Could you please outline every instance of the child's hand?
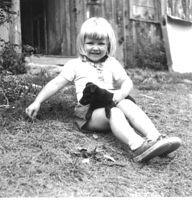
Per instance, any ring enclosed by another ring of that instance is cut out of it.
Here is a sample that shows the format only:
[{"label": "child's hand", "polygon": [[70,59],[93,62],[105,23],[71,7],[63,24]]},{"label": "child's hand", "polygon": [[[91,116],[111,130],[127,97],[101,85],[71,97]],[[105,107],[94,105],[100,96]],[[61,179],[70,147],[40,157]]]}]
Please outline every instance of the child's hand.
[{"label": "child's hand", "polygon": [[125,98],[121,90],[117,91],[116,91],[113,96],[113,100],[115,104],[117,104],[122,100]]},{"label": "child's hand", "polygon": [[26,108],[26,113],[30,118],[34,119],[36,116],[40,108],[40,103],[33,102],[31,105]]}]

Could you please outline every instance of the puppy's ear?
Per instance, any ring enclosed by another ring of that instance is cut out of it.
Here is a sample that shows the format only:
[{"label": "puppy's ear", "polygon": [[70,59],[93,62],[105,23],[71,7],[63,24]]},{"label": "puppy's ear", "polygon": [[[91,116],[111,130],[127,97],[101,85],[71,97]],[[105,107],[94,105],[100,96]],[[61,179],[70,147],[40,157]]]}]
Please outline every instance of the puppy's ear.
[{"label": "puppy's ear", "polygon": [[92,82],[88,82],[86,85],[86,87],[93,84]]}]

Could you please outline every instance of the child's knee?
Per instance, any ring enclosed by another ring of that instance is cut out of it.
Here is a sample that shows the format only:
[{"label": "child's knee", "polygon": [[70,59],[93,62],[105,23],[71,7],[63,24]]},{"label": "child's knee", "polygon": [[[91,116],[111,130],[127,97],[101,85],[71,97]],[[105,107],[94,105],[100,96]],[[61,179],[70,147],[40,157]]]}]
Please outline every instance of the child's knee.
[{"label": "child's knee", "polygon": [[136,104],[132,101],[128,99],[124,99],[120,101],[117,106],[119,108],[122,110],[126,110],[124,109],[131,111],[132,109],[134,113],[136,108],[137,109],[140,108],[136,105],[138,104]]},{"label": "child's knee", "polygon": [[120,108],[116,107],[112,107],[114,108],[111,108],[111,117],[116,118],[124,117],[124,113],[122,112]]},{"label": "child's knee", "polygon": [[127,106],[127,104],[131,106],[134,104],[135,106],[136,104],[134,102],[129,99],[125,99],[121,100],[118,104],[119,105],[123,104],[122,105],[126,104]]}]

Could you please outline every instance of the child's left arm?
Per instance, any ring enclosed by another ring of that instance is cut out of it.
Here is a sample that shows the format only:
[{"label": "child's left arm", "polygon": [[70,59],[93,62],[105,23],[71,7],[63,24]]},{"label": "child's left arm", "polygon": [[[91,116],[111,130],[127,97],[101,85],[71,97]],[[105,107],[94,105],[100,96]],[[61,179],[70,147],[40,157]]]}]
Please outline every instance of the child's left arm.
[{"label": "child's left arm", "polygon": [[133,87],[133,83],[131,79],[128,77],[122,82],[121,87],[121,88],[114,93],[113,100],[115,103],[116,104],[122,100],[126,97],[127,97],[130,92],[131,91]]},{"label": "child's left arm", "polygon": [[127,97],[130,92],[131,91],[133,87],[133,83],[129,76],[128,75],[124,68],[119,61],[113,58],[111,58],[112,62],[111,67],[111,69],[113,73],[113,78],[115,85],[117,85],[119,89],[114,93],[113,100],[116,104],[118,103],[126,97]]}]

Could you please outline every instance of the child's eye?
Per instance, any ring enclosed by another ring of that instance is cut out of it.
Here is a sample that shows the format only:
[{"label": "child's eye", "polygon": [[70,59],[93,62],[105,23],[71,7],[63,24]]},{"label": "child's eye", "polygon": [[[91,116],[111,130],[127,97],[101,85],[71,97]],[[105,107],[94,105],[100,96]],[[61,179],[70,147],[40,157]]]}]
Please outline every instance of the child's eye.
[{"label": "child's eye", "polygon": [[86,42],[86,44],[91,45],[93,45],[93,42]]}]

